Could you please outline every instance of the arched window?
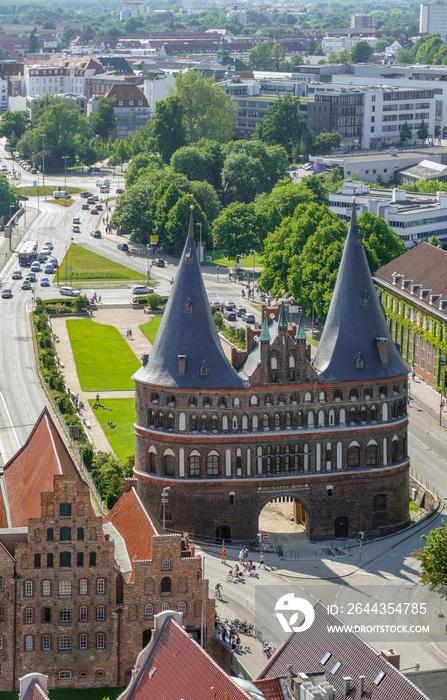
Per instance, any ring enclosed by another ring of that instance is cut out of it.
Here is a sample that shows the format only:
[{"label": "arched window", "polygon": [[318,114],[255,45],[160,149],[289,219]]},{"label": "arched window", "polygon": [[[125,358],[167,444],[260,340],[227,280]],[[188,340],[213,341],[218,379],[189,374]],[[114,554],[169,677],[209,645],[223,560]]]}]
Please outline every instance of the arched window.
[{"label": "arched window", "polygon": [[32,597],[33,595],[33,582],[31,581],[25,581],[24,586],[24,593],[25,597]]},{"label": "arched window", "polygon": [[307,403],[311,403],[312,401],[312,396],[310,392],[306,392],[304,398],[304,402]]},{"label": "arched window", "polygon": [[158,404],[159,400],[159,398],[158,393],[152,392],[150,396],[150,401],[155,404]]},{"label": "arched window", "polygon": [[387,422],[388,420],[388,405],[386,402],[382,404],[382,422]]},{"label": "arched window", "polygon": [[290,369],[296,368],[295,367],[295,358],[293,355],[289,355],[288,361],[288,365]]},{"label": "arched window", "polygon": [[201,424],[200,428],[201,432],[207,432],[208,430],[208,419],[206,415],[202,415],[201,418]]},{"label": "arched window", "polygon": [[375,466],[378,464],[377,457],[378,454],[377,445],[375,442],[371,441],[366,448],[366,466]]},{"label": "arched window", "polygon": [[212,405],[212,401],[209,396],[207,396],[203,398],[202,405],[205,408],[210,408]]},{"label": "arched window", "polygon": [[320,403],[324,403],[326,400],[326,396],[324,391],[320,391],[319,394],[319,401]]},{"label": "arched window", "polygon": [[198,454],[191,454],[189,457],[189,475],[192,476],[200,476],[200,455]]},{"label": "arched window", "polygon": [[169,406],[175,406],[176,404],[176,399],[174,395],[171,395],[167,397],[166,404]]},{"label": "arched window", "polygon": [[240,403],[240,399],[237,397],[236,396],[233,400],[233,408],[239,408],[241,404]]},{"label": "arched window", "polygon": [[27,624],[32,624],[34,621],[34,612],[33,608],[25,608],[24,615],[24,622]]},{"label": "arched window", "polygon": [[370,387],[366,387],[363,392],[364,399],[368,401],[369,400],[371,400],[372,396],[372,388]]},{"label": "arched window", "polygon": [[72,582],[69,580],[63,580],[59,582],[58,591],[59,589],[59,596],[70,596],[72,593]]},{"label": "arched window", "polygon": [[360,409],[359,415],[360,423],[364,424],[365,423],[367,422],[367,408],[364,406],[363,405]]},{"label": "arched window", "polygon": [[188,404],[190,408],[195,407],[197,405],[195,397],[191,396],[188,400]]},{"label": "arched window", "polygon": [[[68,680],[72,679],[72,672],[68,670],[60,670],[58,674],[58,678],[61,680]],[[61,649],[61,646],[59,646],[59,649]]]},{"label": "arched window", "polygon": [[191,432],[196,432],[197,430],[197,419],[196,415],[192,415],[190,419],[190,428]]},{"label": "arched window", "polygon": [[171,560],[166,558],[167,559],[163,559],[162,564],[161,570],[164,571],[170,571],[171,569]]},{"label": "arched window", "polygon": [[395,435],[391,443],[391,463],[395,463],[399,461],[399,444],[398,439]]},{"label": "arched window", "polygon": [[33,651],[34,649],[34,637],[31,635],[26,635],[24,641],[24,650],[27,651]]},{"label": "arched window", "polygon": [[225,408],[226,406],[226,401],[224,397],[222,396],[221,395],[218,399],[218,407],[221,408]]},{"label": "arched window", "polygon": [[186,429],[186,416],[184,412],[181,412],[179,415],[179,422],[178,427],[179,431],[184,432]]},{"label": "arched window", "polygon": [[164,452],[163,459],[164,474],[167,476],[175,476],[175,457],[172,451],[169,449]]},{"label": "arched window", "polygon": [[179,613],[186,613],[187,609],[187,605],[185,601],[179,601],[177,608]]},{"label": "arched window", "polygon": [[87,595],[88,593],[88,580],[86,579],[80,579],[79,584],[79,594],[82,595]]},{"label": "arched window", "polygon": [[172,431],[174,430],[174,417],[172,413],[168,413],[167,418],[167,430]]},{"label": "arched window", "polygon": [[356,389],[351,389],[349,395],[350,402],[351,401],[357,401],[358,399],[358,390]]},{"label": "arched window", "polygon": [[228,431],[228,418],[225,414],[222,418],[222,431],[224,432]]},{"label": "arched window", "polygon": [[278,405],[283,406],[284,406],[286,402],[286,398],[284,394],[280,394],[278,398]]},{"label": "arched window", "polygon": [[218,454],[214,453],[210,453],[207,457],[207,472],[208,476],[217,476],[219,473],[219,458]]},{"label": "arched window", "polygon": [[291,404],[294,405],[298,404],[299,400],[299,395],[295,392],[294,391],[291,395],[290,400],[291,400]]},{"label": "arched window", "polygon": [[106,646],[105,641],[105,634],[103,633],[98,633],[96,639],[96,648],[99,649],[105,649]]},{"label": "arched window", "polygon": [[104,605],[101,605],[96,607],[96,621],[105,621],[106,617],[106,609]]},{"label": "arched window", "polygon": [[170,603],[166,601],[162,603],[161,610],[162,612],[167,611],[171,609],[171,607]]},{"label": "arched window", "polygon": [[154,607],[152,603],[149,602],[145,604],[144,613],[145,617],[148,617],[153,616],[154,612]]},{"label": "arched window", "polygon": [[343,398],[343,394],[341,390],[340,389],[336,389],[335,391],[334,389],[334,401],[337,402],[341,402]]},{"label": "arched window", "polygon": [[42,638],[42,651],[50,651],[51,649],[51,636],[49,635],[43,635]]},{"label": "arched window", "polygon": [[356,408],[352,406],[349,410],[348,416],[349,424],[352,425],[357,423],[358,421],[358,413]]},{"label": "arched window", "polygon": [[263,417],[263,428],[265,431],[269,430],[269,418],[268,414],[264,414]]},{"label": "arched window", "polygon": [[285,415],[285,425],[286,429],[291,429],[292,425],[292,418],[290,412],[287,412]]},{"label": "arched window", "polygon": [[218,419],[217,415],[212,415],[211,420],[211,431],[217,433],[218,431]]},{"label": "arched window", "polygon": [[335,425],[335,413],[333,409],[330,409],[329,412],[329,426],[331,426]]},{"label": "arched window", "polygon": [[373,422],[377,422],[377,407],[376,405],[372,405],[370,409],[370,421]]},{"label": "arched window", "polygon": [[313,427],[314,425],[314,416],[313,411],[309,411],[307,415],[307,426],[309,427]]},{"label": "arched window", "polygon": [[79,621],[82,622],[87,622],[88,620],[88,607],[86,606],[81,606],[79,609]]},{"label": "arched window", "polygon": [[247,431],[248,429],[248,416],[244,414],[242,417],[242,429],[243,431]]},{"label": "arched window", "polygon": [[281,428],[281,421],[280,414],[278,413],[276,413],[274,419],[274,426],[275,430],[280,430]]},{"label": "arched window", "polygon": [[70,608],[62,608],[60,609],[59,610],[59,623],[71,622],[72,620],[72,612]]},{"label": "arched window", "polygon": [[257,406],[258,404],[258,397],[254,395],[253,394],[250,398],[250,405],[253,406]]},{"label": "arched window", "polygon": [[161,593],[170,593],[171,591],[172,586],[171,579],[170,577],[163,577],[161,580],[161,588],[160,586]]},{"label": "arched window", "polygon": [[379,394],[380,398],[386,398],[387,396],[388,390],[387,392],[387,387],[386,385],[382,385],[379,390]]},{"label": "arched window", "polygon": [[323,410],[319,410],[318,413],[318,426],[320,427],[324,427],[325,423],[325,414]]},{"label": "arched window", "polygon": [[43,624],[47,624],[51,622],[51,609],[48,607],[44,607],[42,610],[42,622]]},{"label": "arched window", "polygon": [[277,358],[274,356],[272,356],[270,360],[270,366],[272,370],[276,370],[277,368]]},{"label": "arched window", "polygon": [[258,416],[256,415],[254,415],[252,419],[252,430],[254,431],[258,430],[259,422]]},{"label": "arched window", "polygon": [[356,443],[352,443],[348,448],[347,453],[347,461],[348,467],[360,467],[360,446]]}]

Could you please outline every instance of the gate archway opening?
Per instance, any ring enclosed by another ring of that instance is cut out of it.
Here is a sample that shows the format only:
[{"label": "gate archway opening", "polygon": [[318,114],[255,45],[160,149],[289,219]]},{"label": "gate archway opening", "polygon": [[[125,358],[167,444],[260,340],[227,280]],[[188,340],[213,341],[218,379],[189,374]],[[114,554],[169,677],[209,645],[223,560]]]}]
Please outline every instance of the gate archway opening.
[{"label": "gate archway opening", "polygon": [[258,527],[259,531],[268,535],[268,541],[277,542],[283,542],[289,540],[293,540],[297,538],[304,539],[309,536],[309,513],[304,502],[291,495],[273,496],[264,506],[259,515]]}]

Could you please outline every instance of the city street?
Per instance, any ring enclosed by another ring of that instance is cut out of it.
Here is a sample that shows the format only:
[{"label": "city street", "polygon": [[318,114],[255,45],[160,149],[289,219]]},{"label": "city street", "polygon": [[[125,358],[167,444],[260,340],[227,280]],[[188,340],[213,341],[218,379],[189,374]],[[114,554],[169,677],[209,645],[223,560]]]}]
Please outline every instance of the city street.
[{"label": "city street", "polygon": [[[352,557],[338,560],[315,557],[283,561],[273,554],[266,557],[268,571],[260,571],[259,579],[250,577],[245,584],[231,584],[226,581],[227,568],[220,563],[220,552],[214,547],[205,547],[206,575],[210,580],[211,595],[218,580],[224,585],[224,603],[217,603],[220,614],[256,621],[265,629],[271,641],[276,645],[282,640],[273,612],[278,586],[285,592],[293,590],[339,606],[341,617],[350,624],[368,624],[367,616],[361,614],[360,619],[348,620],[346,612],[350,602],[364,601],[426,603],[427,612],[411,616],[411,624],[430,624],[430,633],[417,633],[415,637],[361,634],[378,649],[392,647],[402,654],[401,668],[410,668],[419,662],[421,669],[445,667],[447,663],[447,645],[443,638],[446,629],[438,597],[417,584],[417,567],[410,553],[421,546],[420,535],[441,524],[443,518],[437,514],[431,521],[412,531],[363,546],[361,556],[358,547],[351,549]],[[26,440],[45,403],[45,397],[35,374],[29,315],[25,312],[31,310],[32,292],[20,290],[21,280],[11,281],[12,272],[18,267],[16,254],[8,255],[8,239],[0,239],[1,287],[11,286],[13,299],[0,299],[1,328],[0,333],[0,450],[3,465]],[[102,218],[81,210],[82,201],[77,194],[71,207],[64,208],[33,197],[26,201],[28,227],[23,240],[36,239],[40,247],[47,240],[53,240],[55,257],[61,261],[72,241],[146,275],[152,260],[143,246],[130,245],[129,254],[117,249],[118,236],[103,234],[101,239],[91,238],[90,231],[97,228]],[[410,409],[409,447],[413,469],[442,495],[447,492],[445,480],[446,466],[445,429],[434,430],[434,422],[421,412],[414,401]],[[228,280],[228,275],[204,268],[204,280],[210,301],[229,299],[254,311],[259,319],[259,312],[249,307],[239,284]],[[168,265],[164,268],[151,267],[150,275],[160,294],[169,294],[171,280],[175,273],[175,262],[163,255]],[[127,304],[132,296],[129,287],[90,290],[101,294],[104,304]],[[82,187],[96,193],[97,173],[93,176],[67,176],[67,187]],[[41,288],[37,281],[34,294],[45,299],[60,296],[56,287]],[[23,170],[19,186],[30,185],[36,177]],[[401,624],[401,615],[386,613],[386,624]],[[45,184],[65,185],[62,177],[45,177]],[[79,215],[81,233],[72,233],[72,218]],[[11,161],[5,158],[4,148],[0,145],[0,159],[11,170]],[[71,280],[60,269],[60,282],[71,285]],[[118,176],[111,179],[111,196],[118,186]],[[230,548],[228,557],[235,562],[238,552]],[[19,231],[23,231],[23,216],[19,223]],[[13,244],[16,249],[18,237],[13,237]],[[259,554],[253,552],[253,559],[258,560]],[[252,609],[257,617],[252,619]]]}]

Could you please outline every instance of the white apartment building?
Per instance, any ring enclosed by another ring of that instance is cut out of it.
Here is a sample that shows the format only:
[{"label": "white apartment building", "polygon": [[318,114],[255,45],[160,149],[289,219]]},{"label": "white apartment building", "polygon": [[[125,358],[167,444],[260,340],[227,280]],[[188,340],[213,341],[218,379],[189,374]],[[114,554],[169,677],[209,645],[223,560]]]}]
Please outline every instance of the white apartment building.
[{"label": "white apartment building", "polygon": [[80,95],[86,95],[86,79],[94,75],[98,70],[102,70],[101,64],[97,59],[90,57],[67,57],[48,59],[44,62],[25,63],[24,70],[24,78],[27,97],[39,97],[49,93],[58,94],[70,93]]},{"label": "white apartment building", "polygon": [[0,77],[0,113],[5,112],[8,108],[8,81]]},{"label": "white apartment building", "polygon": [[328,56],[331,52],[338,53],[343,50],[351,51],[351,50],[356,43],[360,41],[365,41],[372,47],[374,47],[378,40],[377,38],[368,36],[351,35],[346,35],[323,37],[322,43],[323,53]]},{"label": "white apartment building", "polygon": [[447,34],[447,4],[437,4],[433,3],[428,5],[420,4],[420,24],[419,33],[427,33],[431,34],[436,33],[443,35]]},{"label": "white apartment building", "polygon": [[119,15],[120,20],[124,20],[147,13],[149,9],[147,5],[143,3],[137,3],[129,2],[127,3],[123,3],[118,7]]},{"label": "white apartment building", "polygon": [[359,216],[367,211],[383,218],[386,222],[404,242],[406,246],[410,248],[434,236],[447,243],[447,193],[439,192],[435,194],[423,194],[397,189],[375,189],[365,182],[346,180],[337,193],[329,193],[329,209],[347,223],[351,218],[354,194],[357,211]]},{"label": "white apartment building", "polygon": [[173,74],[166,73],[157,77],[154,79],[145,79],[143,85],[143,91],[148,103],[150,111],[150,115],[153,116],[156,103],[160,100],[166,99],[169,95],[169,88],[174,89],[175,83],[175,78]]}]

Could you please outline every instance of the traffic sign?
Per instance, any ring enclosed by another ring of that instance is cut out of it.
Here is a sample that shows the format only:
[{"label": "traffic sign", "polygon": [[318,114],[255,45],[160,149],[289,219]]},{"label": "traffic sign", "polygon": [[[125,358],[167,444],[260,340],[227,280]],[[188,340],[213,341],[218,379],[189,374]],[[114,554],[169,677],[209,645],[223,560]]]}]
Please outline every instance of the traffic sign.
[{"label": "traffic sign", "polygon": [[268,539],[268,535],[266,534],[263,535],[263,540],[267,540]]}]

